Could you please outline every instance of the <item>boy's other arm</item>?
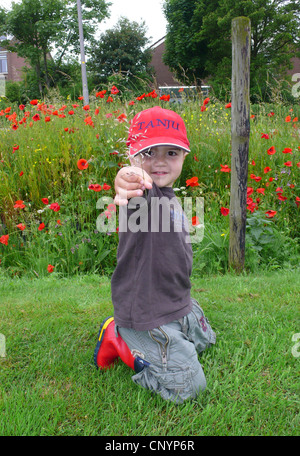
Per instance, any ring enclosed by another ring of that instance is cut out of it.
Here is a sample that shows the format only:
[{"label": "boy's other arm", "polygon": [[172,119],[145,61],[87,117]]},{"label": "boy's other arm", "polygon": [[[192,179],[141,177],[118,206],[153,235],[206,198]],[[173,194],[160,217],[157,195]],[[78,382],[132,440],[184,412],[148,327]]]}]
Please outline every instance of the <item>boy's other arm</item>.
[{"label": "boy's other arm", "polygon": [[129,166],[121,169],[116,176],[114,185],[116,194],[114,201],[116,205],[122,206],[128,204],[128,200],[134,197],[142,196],[145,189],[152,189],[152,178],[141,168],[134,166]]}]

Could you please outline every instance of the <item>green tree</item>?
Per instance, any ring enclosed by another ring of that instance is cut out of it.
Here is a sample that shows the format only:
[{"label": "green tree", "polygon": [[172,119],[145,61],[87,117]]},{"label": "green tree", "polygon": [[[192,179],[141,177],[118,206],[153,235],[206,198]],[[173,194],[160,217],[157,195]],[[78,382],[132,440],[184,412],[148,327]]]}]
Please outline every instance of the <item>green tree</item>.
[{"label": "green tree", "polygon": [[253,93],[259,90],[266,91],[268,77],[280,78],[291,65],[291,58],[299,54],[300,34],[299,16],[300,12],[300,6],[298,1],[266,0],[242,0],[238,3],[234,0],[194,0],[190,1],[172,0],[166,0],[164,8],[166,17],[168,21],[168,31],[166,43],[165,63],[173,69],[179,78],[183,78],[184,74],[191,81],[195,78],[200,80],[210,78],[211,84],[222,83],[227,80],[230,88],[231,66],[231,22],[234,17],[241,16],[246,16],[250,18],[252,35],[251,46],[251,85]]},{"label": "green tree", "polygon": [[[77,6],[76,2],[68,0],[22,0],[21,4],[13,3],[11,10],[5,13],[5,20],[3,15],[4,9],[0,10],[0,29],[13,37],[12,41],[6,43],[7,49],[17,53],[18,55],[27,59],[31,66],[35,69],[40,93],[42,93],[42,64],[44,68],[43,73],[46,85],[50,86],[50,80],[48,74],[48,61],[50,52],[55,50],[58,55],[56,57],[56,68],[60,65],[64,55],[68,50],[68,54],[79,53],[79,38],[77,12]],[[85,38],[88,44],[93,41],[93,36],[96,30],[96,25],[104,18],[108,16],[108,6],[111,5],[103,0],[82,0],[84,30]]]},{"label": "green tree", "polygon": [[146,30],[145,23],[130,22],[127,18],[121,18],[114,28],[106,31],[100,38],[96,45],[91,59],[89,65],[95,75],[95,80],[99,83],[107,82],[110,77],[117,73],[122,75],[123,84],[128,86],[136,79],[131,76],[138,78],[149,77],[151,56],[151,50],[145,48],[149,41],[146,35]]}]

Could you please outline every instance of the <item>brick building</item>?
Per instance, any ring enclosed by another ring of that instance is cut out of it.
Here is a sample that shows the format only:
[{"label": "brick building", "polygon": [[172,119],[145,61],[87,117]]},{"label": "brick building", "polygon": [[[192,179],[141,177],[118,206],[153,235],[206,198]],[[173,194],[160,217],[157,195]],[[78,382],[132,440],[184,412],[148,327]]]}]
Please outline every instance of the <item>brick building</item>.
[{"label": "brick building", "polygon": [[24,58],[20,57],[15,53],[8,51],[3,47],[1,47],[1,41],[7,37],[0,37],[0,74],[6,81],[10,81],[17,82],[22,80],[22,68],[25,66],[29,66],[27,62],[26,62]]}]

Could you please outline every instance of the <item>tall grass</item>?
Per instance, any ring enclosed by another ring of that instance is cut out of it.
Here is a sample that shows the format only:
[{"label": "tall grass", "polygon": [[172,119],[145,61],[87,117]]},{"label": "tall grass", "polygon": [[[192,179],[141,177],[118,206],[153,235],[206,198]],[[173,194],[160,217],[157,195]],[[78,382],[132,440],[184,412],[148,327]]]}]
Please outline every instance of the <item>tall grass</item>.
[{"label": "tall grass", "polygon": [[[64,100],[57,97],[32,106],[29,102],[23,110],[16,106],[9,106],[2,101],[0,121],[0,207],[1,215],[0,236],[10,235],[8,244],[0,243],[1,267],[11,274],[47,275],[46,262],[50,263],[62,274],[71,274],[79,272],[104,271],[108,274],[113,268],[118,235],[97,233],[96,222],[99,212],[96,206],[98,198],[105,195],[114,198],[113,180],[120,167],[128,163],[126,156],[126,142],[129,123],[137,111],[156,105],[176,110],[185,120],[192,151],[186,160],[181,177],[176,184],[178,196],[203,196],[205,203],[205,234],[203,244],[195,246],[198,268],[204,271],[226,269],[228,233],[228,217],[221,215],[221,207],[229,208],[230,196],[230,172],[225,172],[221,165],[231,167],[230,108],[213,98],[203,107],[203,97],[188,99],[182,104],[171,104],[167,101],[145,96],[139,100],[123,101],[120,94],[112,95],[108,90],[103,99],[92,94],[89,108],[83,108],[82,100]],[[272,246],[267,255],[253,232],[255,223],[248,223],[248,242],[247,267],[250,271],[257,266],[272,263],[273,267],[292,266],[298,263],[299,213],[299,130],[297,118],[300,113],[299,106],[271,105],[260,104],[252,106],[248,187],[254,190],[249,195],[255,205],[249,203],[248,216],[264,220],[272,232]],[[198,187],[186,187],[186,180],[194,176],[198,177]],[[88,168],[81,170],[76,166],[79,159],[88,160]],[[99,184],[103,190],[97,192],[89,188],[91,184]],[[50,203],[59,203],[60,209],[56,212],[50,209]],[[24,201],[24,209],[13,207],[18,200]],[[267,154],[272,145],[277,152],[273,155]],[[272,219],[268,218],[267,210],[276,212]],[[19,223],[27,226],[22,232],[19,227]],[[42,203],[42,198],[48,198],[49,204]],[[206,259],[209,251],[211,258],[209,265]],[[285,256],[279,255],[285,245]],[[42,222],[46,228],[38,230]],[[108,103],[108,95],[113,101]],[[282,153],[288,149],[292,153]]]}]

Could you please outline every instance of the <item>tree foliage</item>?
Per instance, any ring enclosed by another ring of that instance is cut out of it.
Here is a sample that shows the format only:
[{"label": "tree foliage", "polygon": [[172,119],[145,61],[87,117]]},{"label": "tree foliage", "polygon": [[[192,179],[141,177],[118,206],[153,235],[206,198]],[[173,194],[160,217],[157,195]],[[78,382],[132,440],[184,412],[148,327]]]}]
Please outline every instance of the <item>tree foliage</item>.
[{"label": "tree foliage", "polygon": [[[42,64],[44,67],[44,72],[46,85],[49,86],[50,82],[48,75],[48,63],[49,53],[55,50],[56,54],[56,66],[59,66],[65,53],[72,54],[79,54],[79,36],[77,6],[76,2],[68,0],[22,0],[22,3],[13,3],[10,11],[0,10],[0,30],[13,37],[13,41],[6,41],[6,48],[11,51],[15,52],[20,56],[26,58],[32,67],[36,71],[40,92],[42,92]],[[82,9],[84,36],[88,47],[93,42],[97,24],[106,17],[108,16],[108,6],[111,5],[103,0],[82,0]]]},{"label": "tree foliage", "polygon": [[151,51],[145,48],[149,40],[146,36],[146,30],[145,23],[130,22],[128,19],[123,17],[118,22],[116,26],[102,34],[99,40],[96,44],[92,57],[89,64],[95,74],[95,79],[99,82],[105,82],[111,76],[116,73],[121,73],[127,82],[134,80],[134,77],[144,77],[148,75],[150,70],[149,64],[151,60]]},{"label": "tree foliage", "polygon": [[262,87],[262,81],[267,81],[270,75],[275,78],[280,78],[291,65],[290,61],[295,55],[299,55],[300,33],[300,5],[298,1],[268,0],[242,0],[238,2],[234,0],[166,0],[164,7],[165,14],[168,22],[168,31],[166,41],[165,63],[176,72],[177,77],[181,78],[185,77],[190,81],[208,79],[213,83],[223,83],[230,80],[231,74],[231,22],[234,17],[243,16],[249,17],[251,21],[251,84],[254,91],[258,91],[258,86]]}]

